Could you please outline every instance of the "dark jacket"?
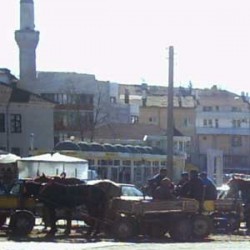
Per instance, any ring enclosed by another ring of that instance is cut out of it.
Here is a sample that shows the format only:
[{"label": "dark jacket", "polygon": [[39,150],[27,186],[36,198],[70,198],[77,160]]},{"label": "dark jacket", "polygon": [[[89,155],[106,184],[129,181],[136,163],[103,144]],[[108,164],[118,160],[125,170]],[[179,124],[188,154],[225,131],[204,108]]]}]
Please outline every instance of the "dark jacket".
[{"label": "dark jacket", "polygon": [[212,181],[207,178],[208,179],[203,180],[203,184],[205,189],[204,199],[207,200],[216,200],[217,198],[217,191],[216,187]]},{"label": "dark jacket", "polygon": [[151,193],[153,193],[155,189],[159,186],[160,186],[161,181],[167,176],[161,175],[160,173],[156,175],[152,178],[148,180],[148,186]]},{"label": "dark jacket", "polygon": [[203,183],[201,179],[197,177],[198,178],[193,178],[191,179],[182,186],[180,190],[180,196],[183,197],[197,199],[195,200],[202,201],[204,198],[204,192],[205,192]]},{"label": "dark jacket", "polygon": [[153,195],[153,199],[158,200],[169,200],[177,198],[173,195],[173,194],[170,188],[165,186],[159,186],[154,190]]}]

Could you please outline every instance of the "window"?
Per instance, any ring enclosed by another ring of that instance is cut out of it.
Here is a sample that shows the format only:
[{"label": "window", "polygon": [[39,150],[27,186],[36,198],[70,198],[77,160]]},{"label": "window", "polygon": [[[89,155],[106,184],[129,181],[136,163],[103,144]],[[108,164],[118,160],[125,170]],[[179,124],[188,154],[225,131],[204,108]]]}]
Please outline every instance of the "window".
[{"label": "window", "polygon": [[219,127],[219,123],[218,119],[215,119],[215,127],[218,128]]},{"label": "window", "polygon": [[123,163],[122,164],[125,166],[131,166],[131,161],[129,160],[125,160],[121,162]]},{"label": "window", "polygon": [[191,124],[191,119],[189,118],[184,118],[184,127],[189,127]]},{"label": "window", "polygon": [[5,115],[2,113],[0,113],[0,132],[5,132]]},{"label": "window", "polygon": [[110,97],[110,103],[116,103],[116,97]]},{"label": "window", "polygon": [[161,161],[160,165],[164,167],[166,166],[166,161]]},{"label": "window", "polygon": [[93,159],[88,159],[89,166],[94,166],[95,164],[95,160]]},{"label": "window", "polygon": [[114,160],[114,166],[120,166],[120,160]]},{"label": "window", "polygon": [[206,127],[210,127],[210,129],[213,125],[212,119],[204,119],[203,122],[203,126]]},{"label": "window", "polygon": [[233,147],[237,147],[242,146],[242,141],[240,136],[233,136],[232,139],[232,145]]},{"label": "window", "polygon": [[161,164],[160,163],[159,161],[153,161],[152,165],[157,167]]},{"label": "window", "polygon": [[212,111],[212,107],[210,106],[204,106],[203,109],[203,111],[207,112]]},{"label": "window", "polygon": [[149,117],[149,122],[152,123],[156,124],[157,122],[157,117]]},{"label": "window", "polygon": [[10,125],[11,133],[21,133],[22,131],[22,126],[21,115],[19,114],[11,114],[10,117]]},{"label": "window", "polygon": [[231,108],[232,112],[241,112],[241,107],[233,107]]},{"label": "window", "polygon": [[131,118],[131,123],[133,124],[138,123],[139,119],[139,117],[137,116],[132,115]]},{"label": "window", "polygon": [[239,120],[233,120],[232,123],[233,128],[240,128],[241,126],[241,122],[243,121]]}]

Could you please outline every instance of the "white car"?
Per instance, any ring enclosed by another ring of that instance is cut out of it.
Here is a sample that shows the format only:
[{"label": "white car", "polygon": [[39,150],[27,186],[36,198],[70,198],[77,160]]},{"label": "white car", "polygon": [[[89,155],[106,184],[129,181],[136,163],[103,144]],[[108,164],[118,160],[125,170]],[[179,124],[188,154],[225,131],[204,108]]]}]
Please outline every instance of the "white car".
[{"label": "white car", "polygon": [[141,200],[145,199],[149,200],[152,199],[152,198],[148,196],[144,196],[143,192],[133,184],[119,183],[114,182],[109,180],[91,180],[86,182],[88,183],[86,184],[93,185],[105,182],[110,183],[120,189],[119,193],[121,194],[118,196],[124,200]]},{"label": "white car", "polygon": [[136,185],[130,184],[118,183],[118,184],[121,188],[121,198],[125,200],[127,199],[130,200],[140,200],[145,199],[149,200],[153,197],[145,196],[142,191],[135,186]]}]

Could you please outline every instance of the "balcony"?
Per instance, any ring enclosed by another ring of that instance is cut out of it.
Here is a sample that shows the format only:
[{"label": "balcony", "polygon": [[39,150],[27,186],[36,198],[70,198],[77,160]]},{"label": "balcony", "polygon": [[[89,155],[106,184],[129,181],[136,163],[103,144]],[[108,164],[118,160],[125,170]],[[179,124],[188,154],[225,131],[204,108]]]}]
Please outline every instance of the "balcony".
[{"label": "balcony", "polygon": [[233,120],[231,119],[242,119],[249,118],[249,112],[245,111],[240,112],[230,111],[210,111],[205,112],[201,110],[196,110],[196,114],[197,118],[202,119],[208,119],[208,118],[212,119],[214,118],[221,119],[221,118]]},{"label": "balcony", "polygon": [[248,128],[224,128],[206,127],[196,127],[196,132],[197,134],[210,135],[217,135],[215,134],[222,135],[241,135],[250,136],[250,129]]}]

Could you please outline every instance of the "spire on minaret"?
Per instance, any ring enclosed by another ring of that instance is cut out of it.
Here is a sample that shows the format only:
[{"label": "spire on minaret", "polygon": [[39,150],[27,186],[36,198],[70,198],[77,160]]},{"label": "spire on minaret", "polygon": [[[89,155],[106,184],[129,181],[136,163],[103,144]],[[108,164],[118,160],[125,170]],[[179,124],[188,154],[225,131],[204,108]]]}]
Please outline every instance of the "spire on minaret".
[{"label": "spire on minaret", "polygon": [[36,79],[36,48],[39,41],[39,32],[35,31],[34,16],[34,7],[33,0],[20,0],[20,30],[15,31],[15,39],[19,47],[19,63],[20,85],[21,88],[29,89],[29,86],[33,86],[32,85]]}]

